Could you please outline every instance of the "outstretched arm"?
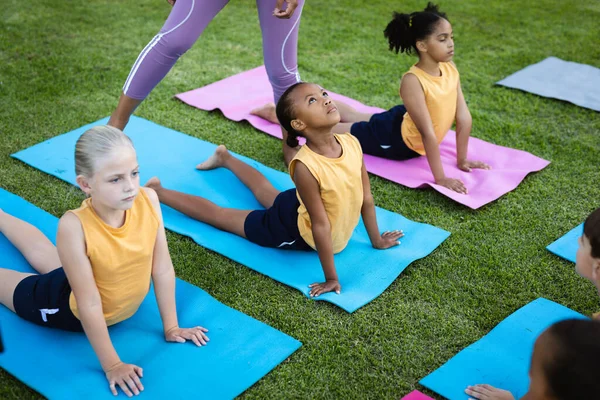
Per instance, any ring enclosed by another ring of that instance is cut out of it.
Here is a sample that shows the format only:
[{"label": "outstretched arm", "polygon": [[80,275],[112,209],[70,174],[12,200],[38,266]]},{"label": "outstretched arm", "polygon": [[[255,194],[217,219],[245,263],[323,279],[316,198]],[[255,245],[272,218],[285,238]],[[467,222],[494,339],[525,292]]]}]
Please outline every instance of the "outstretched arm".
[{"label": "outstretched arm", "polygon": [[59,222],[57,237],[57,248],[61,262],[76,300],[80,319],[86,335],[99,360],[109,382],[109,387],[113,394],[117,395],[116,384],[129,396],[133,393],[137,395],[143,388],[139,379],[143,373],[142,369],[135,365],[122,363],[110,339],[107,326],[104,318],[101,298],[93,275],[91,265],[86,253],[86,247],[83,229],[79,220],[73,213],[66,213]]},{"label": "outstretched arm", "polygon": [[167,341],[178,342],[182,343],[187,340],[191,340],[198,346],[205,345],[209,339],[206,335],[207,329],[199,326],[192,328],[180,328],[178,324],[175,299],[175,274],[167,243],[163,220],[158,197],[155,191],[149,188],[143,188],[140,190],[145,190],[153,205],[159,220],[159,226],[156,239],[153,256],[152,274],[157,302],[163,325],[164,334]]},{"label": "outstretched arm", "polygon": [[435,134],[432,121],[427,106],[424,92],[418,79],[414,74],[406,74],[402,80],[400,90],[400,95],[409,114],[421,135],[428,162],[436,183],[443,186],[460,193],[466,193],[466,189],[463,183],[459,179],[446,178],[441,159],[439,148]]},{"label": "outstretched arm", "polygon": [[377,221],[373,197],[371,191],[369,178],[363,161],[362,170],[363,198],[363,202],[361,210],[362,217],[370,239],[372,246],[377,249],[386,249],[400,244],[401,243],[397,240],[404,235],[402,231],[393,231],[380,234]]},{"label": "outstretched arm", "polygon": [[472,127],[472,118],[464,97],[461,87],[460,80],[458,86],[458,92],[456,118],[456,131],[457,137],[456,141],[457,159],[457,164],[458,168],[466,172],[470,172],[472,168],[490,169],[489,165],[478,161],[470,161],[467,159],[468,149],[468,144]]},{"label": "outstretched arm", "polygon": [[310,285],[311,289],[310,296],[318,296],[323,293],[334,291],[340,294],[341,287],[339,283],[334,261],[332,238],[331,237],[331,227],[320,193],[320,189],[318,183],[306,166],[302,162],[297,161],[294,173],[294,181],[299,194],[309,214],[312,227],[312,232],[316,247],[326,280],[324,283],[314,283]]}]

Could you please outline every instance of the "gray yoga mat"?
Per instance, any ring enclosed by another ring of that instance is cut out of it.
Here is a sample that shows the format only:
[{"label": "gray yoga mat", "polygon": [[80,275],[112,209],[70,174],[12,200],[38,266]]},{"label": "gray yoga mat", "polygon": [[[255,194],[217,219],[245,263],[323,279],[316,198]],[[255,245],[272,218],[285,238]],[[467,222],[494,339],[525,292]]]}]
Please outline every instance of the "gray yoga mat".
[{"label": "gray yoga mat", "polygon": [[500,85],[521,90],[542,96],[567,101],[579,106],[591,109],[600,112],[600,69],[589,65],[565,61],[555,57],[549,57],[539,63],[531,65],[496,83]]}]

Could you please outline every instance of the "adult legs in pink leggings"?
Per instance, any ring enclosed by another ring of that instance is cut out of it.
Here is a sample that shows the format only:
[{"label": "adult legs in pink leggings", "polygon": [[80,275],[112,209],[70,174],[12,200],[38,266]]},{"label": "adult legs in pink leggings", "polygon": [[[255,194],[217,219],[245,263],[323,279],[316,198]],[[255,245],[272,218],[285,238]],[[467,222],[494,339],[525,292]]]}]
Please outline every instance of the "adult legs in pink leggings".
[{"label": "adult legs in pink leggings", "polygon": [[[166,75],[179,58],[194,44],[208,24],[230,0],[177,0],[170,14],[161,30],[140,53],[127,78],[117,107],[111,116],[109,124],[123,130],[126,126],[132,113],[151,91]],[[300,80],[297,65],[297,45],[299,24],[304,0],[298,0],[298,6],[290,19],[280,19],[273,16],[276,0],[256,0],[262,35],[264,64],[274,93],[275,103],[287,88]],[[284,156],[288,162],[286,155],[290,149],[284,148]]]}]

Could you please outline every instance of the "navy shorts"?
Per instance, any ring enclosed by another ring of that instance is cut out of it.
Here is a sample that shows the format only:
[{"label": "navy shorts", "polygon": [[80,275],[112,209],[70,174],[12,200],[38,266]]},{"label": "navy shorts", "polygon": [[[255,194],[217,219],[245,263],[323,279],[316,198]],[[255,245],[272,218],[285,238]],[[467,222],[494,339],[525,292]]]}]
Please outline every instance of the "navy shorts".
[{"label": "navy shorts", "polygon": [[81,323],[73,313],[70,308],[69,301],[71,289],[63,268],[58,268],[46,274],[28,276],[24,279],[16,286],[13,297],[13,302],[16,314],[22,318],[38,325],[69,331],[82,332],[83,330]]},{"label": "navy shorts", "polygon": [[303,239],[300,234],[298,227],[298,209],[300,203],[296,195],[296,189],[290,189],[280,193],[275,199],[273,205],[269,208],[265,210],[256,210],[251,212],[246,218],[244,225],[245,234],[247,239],[252,242],[264,247],[278,248],[289,250],[313,250]]},{"label": "navy shorts", "polygon": [[401,126],[406,109],[403,105],[398,105],[387,111],[372,115],[369,121],[363,121],[354,123],[351,127],[350,133],[358,139],[362,147],[363,153],[379,157],[396,160],[407,160],[421,155],[409,148],[404,141],[401,134]]}]

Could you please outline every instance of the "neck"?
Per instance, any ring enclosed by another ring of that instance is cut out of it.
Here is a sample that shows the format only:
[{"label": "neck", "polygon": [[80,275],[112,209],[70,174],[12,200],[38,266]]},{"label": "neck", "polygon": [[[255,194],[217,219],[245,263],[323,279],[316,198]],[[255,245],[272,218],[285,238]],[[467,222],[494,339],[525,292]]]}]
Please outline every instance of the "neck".
[{"label": "neck", "polygon": [[119,210],[107,207],[101,204],[95,203],[92,198],[91,205],[95,212],[101,220],[111,227],[116,228],[123,226],[125,219],[125,210]]},{"label": "neck", "polygon": [[415,65],[432,76],[441,76],[441,72],[439,67],[439,63],[427,55],[420,56],[419,62]]},{"label": "neck", "polygon": [[306,144],[312,151],[318,154],[330,157],[340,157],[335,155],[339,151],[341,146],[336,140],[330,128],[327,128],[321,131],[312,131],[306,134],[307,141]]}]

